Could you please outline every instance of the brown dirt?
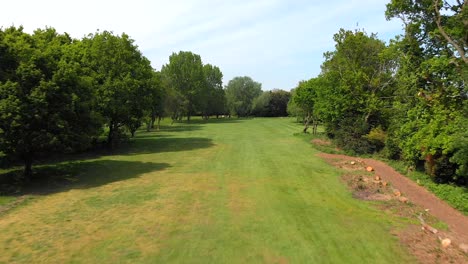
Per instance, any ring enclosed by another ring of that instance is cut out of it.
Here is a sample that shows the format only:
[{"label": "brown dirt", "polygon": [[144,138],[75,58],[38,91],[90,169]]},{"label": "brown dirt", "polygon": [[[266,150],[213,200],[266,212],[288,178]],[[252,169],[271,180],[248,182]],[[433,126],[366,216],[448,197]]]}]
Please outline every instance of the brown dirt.
[{"label": "brown dirt", "polygon": [[[437,218],[448,225],[449,231],[440,231],[436,234],[421,230],[421,225],[411,225],[403,230],[395,231],[394,234],[399,237],[400,241],[408,247],[421,263],[468,263],[468,255],[460,250],[458,246],[463,243],[468,244],[468,218],[464,215],[425,189],[396,171],[391,167],[383,162],[372,159],[362,159],[345,155],[320,153],[320,156],[335,166],[343,169],[348,172],[342,178],[353,191],[353,196],[358,199],[367,200],[383,201],[379,208],[396,215],[417,220],[417,215],[422,214],[427,224],[432,225],[437,223]],[[452,244],[447,248],[442,248],[440,240],[444,238],[451,238]],[[408,198],[406,203],[400,202],[401,197]],[[395,196],[395,191],[401,192],[402,197]],[[372,172],[365,171],[368,166],[373,168]]]}]

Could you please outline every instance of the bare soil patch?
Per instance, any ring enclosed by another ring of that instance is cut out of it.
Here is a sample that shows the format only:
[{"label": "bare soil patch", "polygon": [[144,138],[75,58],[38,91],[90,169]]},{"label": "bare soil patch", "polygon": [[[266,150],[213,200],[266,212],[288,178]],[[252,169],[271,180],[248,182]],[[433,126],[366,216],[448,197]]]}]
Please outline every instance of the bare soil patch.
[{"label": "bare soil patch", "polygon": [[[401,230],[394,230],[393,234],[399,238],[400,242],[407,246],[412,254],[422,263],[468,263],[468,252],[464,249],[468,243],[468,218],[428,191],[402,175],[383,162],[371,159],[361,159],[344,155],[322,153],[318,154],[331,164],[346,171],[342,178],[352,191],[355,198],[363,200],[380,201],[378,207],[388,213],[409,219],[416,224],[412,224]],[[439,219],[448,225],[448,230],[440,230],[432,226],[439,224]]]}]

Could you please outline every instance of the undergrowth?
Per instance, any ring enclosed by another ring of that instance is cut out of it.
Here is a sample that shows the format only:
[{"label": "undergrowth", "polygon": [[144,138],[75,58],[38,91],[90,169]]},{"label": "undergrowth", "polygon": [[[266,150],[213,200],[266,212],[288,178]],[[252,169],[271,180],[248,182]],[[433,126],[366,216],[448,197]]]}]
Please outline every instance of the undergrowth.
[{"label": "undergrowth", "polygon": [[[428,175],[423,172],[415,170],[409,171],[406,165],[403,161],[399,161],[384,159],[382,159],[381,155],[375,154],[373,155],[360,155],[361,158],[371,158],[381,160],[383,161],[403,175],[411,179],[419,185],[424,187],[441,199],[445,201],[453,207],[461,212],[465,215],[468,215],[468,188],[463,186],[459,186],[452,184],[435,183]],[[324,135],[320,133],[319,135],[303,134],[300,136],[312,143],[315,149],[322,152],[333,154],[343,154],[352,155],[337,148],[335,143]],[[315,144],[311,141],[317,139],[330,142],[330,144],[328,145]]]}]

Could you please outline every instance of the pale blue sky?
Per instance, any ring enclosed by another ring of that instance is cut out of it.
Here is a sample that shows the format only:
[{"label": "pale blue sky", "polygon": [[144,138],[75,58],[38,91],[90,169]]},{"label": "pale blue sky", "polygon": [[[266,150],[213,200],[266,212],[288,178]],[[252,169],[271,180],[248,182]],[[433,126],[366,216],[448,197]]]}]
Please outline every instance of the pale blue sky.
[{"label": "pale blue sky", "polygon": [[177,0],[163,1],[140,0],[126,1],[116,0],[112,1],[86,0],[77,1],[55,0],[16,0],[3,2],[0,11],[0,26],[23,25],[27,32],[47,26],[55,27],[59,32],[68,32],[72,37],[79,38],[98,29],[112,31],[117,34],[124,32],[132,37],[144,55],[151,60],[153,66],[158,70],[167,62],[170,54],[181,50],[190,51],[201,55],[203,62],[219,66],[224,74],[224,84],[236,76],[249,76],[262,84],[264,90],[279,88],[288,90],[295,87],[300,80],[312,78],[320,72],[320,66],[323,61],[323,52],[334,50],[333,35],[341,28],[350,29],[363,28],[369,33],[377,33],[380,38],[387,41],[403,31],[400,21],[386,21],[384,14],[387,0],[331,0],[327,1],[303,0],[262,0],[214,1]]}]

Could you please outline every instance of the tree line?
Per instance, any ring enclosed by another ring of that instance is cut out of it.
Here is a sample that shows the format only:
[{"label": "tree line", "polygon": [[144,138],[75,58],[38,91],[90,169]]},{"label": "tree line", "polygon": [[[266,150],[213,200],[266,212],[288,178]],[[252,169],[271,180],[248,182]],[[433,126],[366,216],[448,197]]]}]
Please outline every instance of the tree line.
[{"label": "tree line", "polygon": [[310,126],[315,127],[320,121],[325,126],[326,134],[345,150],[360,154],[379,152],[387,158],[403,160],[416,169],[423,169],[437,182],[452,182],[462,185],[468,184],[468,91],[467,87],[468,73],[468,61],[466,52],[468,48],[468,28],[467,23],[468,5],[466,1],[440,1],[436,0],[420,1],[392,0],[387,6],[386,19],[400,18],[404,24],[405,33],[386,44],[374,34],[368,34],[361,30],[341,30],[334,36],[335,50],[324,54],[325,60],[321,67],[321,73],[316,77],[300,83],[292,92],[292,98],[288,105],[289,113],[303,119],[305,133]]},{"label": "tree line", "polygon": [[223,88],[223,74],[219,67],[203,63],[200,56],[188,51],[181,51],[170,55],[169,62],[158,71],[152,68],[150,63],[127,34],[117,35],[110,31],[97,32],[76,40],[66,33],[60,34],[53,28],[37,29],[31,34],[24,32],[23,27],[10,27],[0,30],[0,159],[9,164],[19,161],[24,162],[24,177],[29,178],[32,174],[32,164],[36,160],[62,153],[74,153],[102,146],[112,149],[143,126],[148,130],[159,129],[159,122],[164,117],[169,117],[174,121],[199,115],[206,119],[212,116],[285,116],[289,93],[279,90],[263,92],[260,84],[248,77],[236,77]]}]

